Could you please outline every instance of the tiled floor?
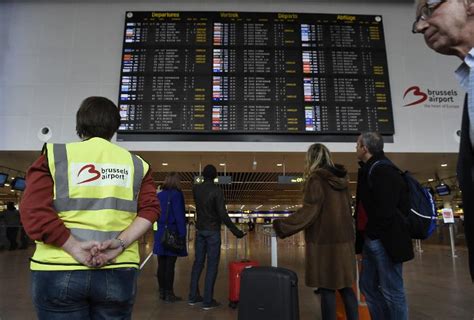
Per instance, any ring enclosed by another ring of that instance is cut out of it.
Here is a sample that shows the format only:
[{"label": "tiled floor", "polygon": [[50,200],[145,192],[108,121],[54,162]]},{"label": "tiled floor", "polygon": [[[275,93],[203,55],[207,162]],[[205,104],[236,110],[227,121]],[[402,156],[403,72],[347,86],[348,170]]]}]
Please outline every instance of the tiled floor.
[{"label": "tiled floor", "polygon": [[[410,319],[414,320],[435,319],[474,319],[474,287],[468,275],[466,250],[461,246],[458,250],[458,258],[451,259],[449,246],[436,244],[424,244],[422,253],[417,253],[415,260],[405,264],[404,274],[409,305]],[[221,263],[215,291],[215,298],[222,303],[222,307],[209,311],[203,311],[198,306],[192,307],[183,302],[172,304],[163,304],[158,298],[155,274],[157,264],[155,256],[146,264],[139,278],[139,289],[134,311],[133,319],[161,319],[224,320],[237,319],[237,311],[227,307],[227,263],[236,257],[235,241],[231,241],[230,248],[222,250]],[[30,299],[28,259],[33,251],[33,247],[28,250],[10,251],[0,251],[0,320],[21,319],[36,319]],[[299,292],[300,296],[300,316],[301,320],[320,319],[319,298],[308,288],[304,286],[304,248],[300,244],[300,237],[279,242],[279,265],[296,271],[300,278]],[[250,245],[248,250],[250,258],[258,260],[262,265],[270,265],[270,250],[263,235],[258,232],[250,235]],[[178,259],[176,272],[175,289],[177,294],[186,298],[192,262],[192,256]],[[149,252],[152,244],[148,242],[143,244],[143,253]],[[189,249],[192,253],[192,241]]]}]

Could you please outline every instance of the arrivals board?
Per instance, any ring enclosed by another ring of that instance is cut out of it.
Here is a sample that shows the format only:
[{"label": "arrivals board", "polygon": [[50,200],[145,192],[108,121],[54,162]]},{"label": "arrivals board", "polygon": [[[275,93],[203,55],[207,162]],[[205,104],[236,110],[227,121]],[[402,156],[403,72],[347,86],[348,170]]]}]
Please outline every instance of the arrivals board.
[{"label": "arrivals board", "polygon": [[363,131],[376,131],[391,136],[394,132],[391,98],[382,17],[370,15],[278,13],[226,12],[127,12],[125,22],[119,97],[119,106],[121,117],[118,140],[200,140],[212,140],[307,141],[319,136],[354,136]]}]

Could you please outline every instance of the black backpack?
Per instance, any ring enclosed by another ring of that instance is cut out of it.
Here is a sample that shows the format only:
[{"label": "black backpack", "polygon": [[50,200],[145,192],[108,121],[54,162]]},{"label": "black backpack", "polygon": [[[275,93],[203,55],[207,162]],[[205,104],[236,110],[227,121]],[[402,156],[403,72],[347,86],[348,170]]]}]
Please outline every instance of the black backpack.
[{"label": "black backpack", "polygon": [[437,217],[436,208],[433,197],[429,191],[420,185],[420,183],[409,173],[407,171],[403,172],[390,161],[388,160],[378,160],[370,167],[368,175],[369,179],[369,187],[371,187],[370,180],[370,176],[374,168],[379,165],[387,165],[392,167],[400,173],[408,188],[410,207],[408,214],[403,217],[408,228],[410,236],[414,239],[424,240],[431,236],[436,227],[436,221]]}]

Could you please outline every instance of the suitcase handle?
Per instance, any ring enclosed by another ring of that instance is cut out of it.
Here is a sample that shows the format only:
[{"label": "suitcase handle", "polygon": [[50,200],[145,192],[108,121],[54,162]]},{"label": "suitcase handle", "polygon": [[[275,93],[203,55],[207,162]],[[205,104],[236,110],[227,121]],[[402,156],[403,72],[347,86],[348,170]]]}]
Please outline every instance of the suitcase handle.
[{"label": "suitcase handle", "polygon": [[276,234],[273,228],[272,227],[271,236],[271,265],[274,267],[278,267],[278,243]]},{"label": "suitcase handle", "polygon": [[247,247],[248,243],[247,241],[248,233],[246,233],[244,237],[240,238],[244,241],[243,249],[244,247],[244,252],[240,259],[239,258],[239,251],[238,246],[239,242],[239,238],[235,237],[236,241],[235,245],[236,251],[236,260],[240,260],[242,262],[249,262],[248,255]]},{"label": "suitcase handle", "polygon": [[271,266],[274,267],[278,267],[278,245],[277,236],[272,224],[267,224],[263,225],[264,229],[267,229],[266,233],[268,234],[269,232],[271,239]]}]

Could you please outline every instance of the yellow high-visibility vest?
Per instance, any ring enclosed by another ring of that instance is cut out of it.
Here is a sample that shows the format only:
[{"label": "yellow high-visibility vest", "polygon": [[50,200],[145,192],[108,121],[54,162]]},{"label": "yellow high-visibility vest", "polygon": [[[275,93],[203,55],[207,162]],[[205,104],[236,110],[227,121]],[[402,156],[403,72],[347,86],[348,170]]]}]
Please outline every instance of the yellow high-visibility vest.
[{"label": "yellow high-visibility vest", "polygon": [[[46,149],[49,167],[54,183],[54,190],[53,203],[59,217],[75,238],[81,241],[95,240],[102,241],[115,238],[132,223],[137,214],[137,202],[142,181],[149,168],[148,164],[139,157],[120,147],[104,139],[95,137],[82,142],[63,144],[47,144]],[[62,248],[36,241],[37,247],[30,264],[31,270],[83,270],[89,268],[79,263]],[[138,242],[135,241],[110,264],[102,268],[108,268],[139,267],[139,259]]]}]

